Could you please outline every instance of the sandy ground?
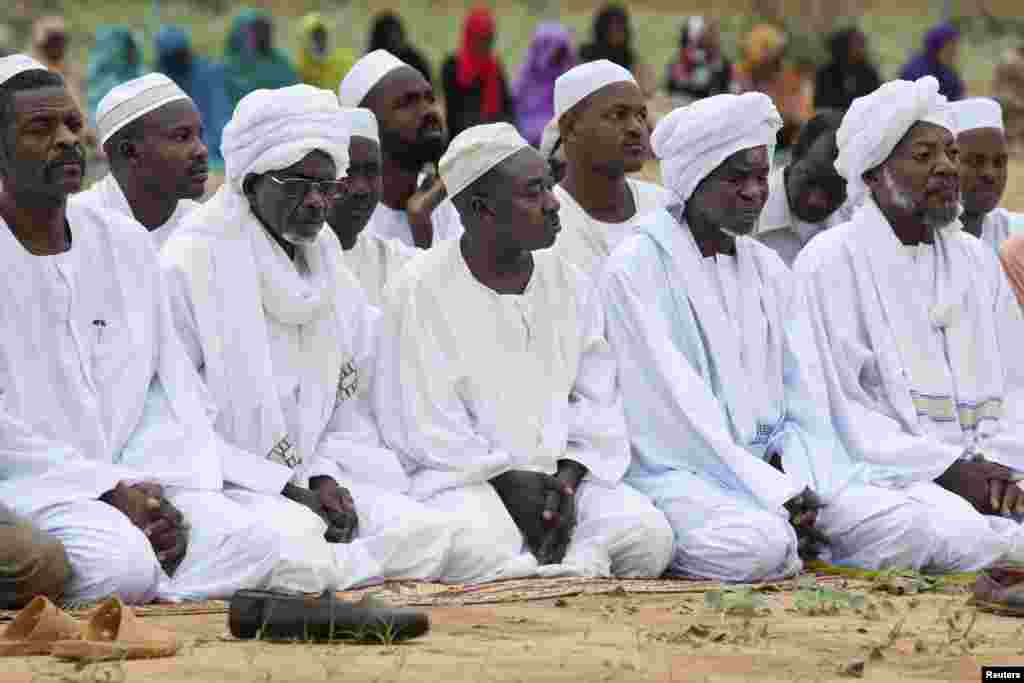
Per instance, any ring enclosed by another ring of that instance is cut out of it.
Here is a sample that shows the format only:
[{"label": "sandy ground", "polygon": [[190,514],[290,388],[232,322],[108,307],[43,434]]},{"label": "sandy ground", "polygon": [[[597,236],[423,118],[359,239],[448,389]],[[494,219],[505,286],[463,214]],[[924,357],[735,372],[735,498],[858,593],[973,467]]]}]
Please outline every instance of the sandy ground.
[{"label": "sandy ground", "polygon": [[0,665],[0,681],[26,683],[30,681],[364,681],[370,683],[406,681],[570,681],[577,683],[596,681],[757,681],[812,682],[850,679],[859,672],[868,681],[979,681],[981,665],[1024,664],[1024,621],[976,612],[966,605],[966,592],[899,596],[873,591],[862,581],[850,590],[867,595],[866,607],[829,616],[809,616],[794,609],[794,593],[764,593],[764,615],[752,617],[726,616],[707,607],[701,595],[645,596],[594,596],[533,603],[431,610],[433,632],[416,642],[395,646],[280,644],[231,641],[224,615],[154,618],[154,622],[176,630],[187,643],[182,653],[173,659],[91,665],[81,669],[46,658],[4,660]]}]

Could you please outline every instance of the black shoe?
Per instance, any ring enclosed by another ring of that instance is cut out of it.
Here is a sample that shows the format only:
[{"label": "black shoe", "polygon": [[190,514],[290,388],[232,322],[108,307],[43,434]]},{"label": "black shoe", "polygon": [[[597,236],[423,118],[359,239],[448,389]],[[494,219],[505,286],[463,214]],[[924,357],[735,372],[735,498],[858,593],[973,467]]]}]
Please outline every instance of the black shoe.
[{"label": "black shoe", "polygon": [[229,626],[231,634],[240,639],[297,640],[321,641],[346,640],[387,644],[420,636],[429,631],[429,618],[425,613],[410,609],[379,606],[370,600],[354,603],[339,600],[329,591],[317,597],[298,596],[265,591],[243,590],[235,593],[230,601]]}]

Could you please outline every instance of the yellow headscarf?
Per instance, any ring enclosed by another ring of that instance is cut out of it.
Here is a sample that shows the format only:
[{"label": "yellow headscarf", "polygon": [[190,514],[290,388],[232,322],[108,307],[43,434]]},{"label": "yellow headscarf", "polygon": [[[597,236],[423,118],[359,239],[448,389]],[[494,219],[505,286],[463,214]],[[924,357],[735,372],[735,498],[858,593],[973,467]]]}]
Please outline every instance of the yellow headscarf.
[{"label": "yellow headscarf", "polygon": [[340,82],[356,60],[352,51],[339,47],[323,55],[316,55],[313,51],[313,33],[321,29],[329,34],[327,23],[319,13],[309,13],[301,21],[301,37],[297,65],[299,76],[304,83],[332,91],[336,90]]}]

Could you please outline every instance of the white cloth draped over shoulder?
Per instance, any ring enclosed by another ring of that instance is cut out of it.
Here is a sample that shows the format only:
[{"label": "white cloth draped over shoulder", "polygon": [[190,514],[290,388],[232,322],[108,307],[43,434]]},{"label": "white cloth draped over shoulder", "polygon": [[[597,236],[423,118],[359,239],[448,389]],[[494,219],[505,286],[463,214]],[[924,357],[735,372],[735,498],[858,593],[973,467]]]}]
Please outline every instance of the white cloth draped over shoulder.
[{"label": "white cloth draped over shoulder", "polygon": [[[135,221],[135,218],[131,207],[122,189],[113,174],[108,172],[104,177],[96,182],[87,190],[77,196],[80,201],[87,201],[94,204],[98,211],[116,211]],[[190,213],[202,205],[198,202],[187,199],[178,200],[175,210],[164,224],[149,232],[158,251],[170,236]]]}]

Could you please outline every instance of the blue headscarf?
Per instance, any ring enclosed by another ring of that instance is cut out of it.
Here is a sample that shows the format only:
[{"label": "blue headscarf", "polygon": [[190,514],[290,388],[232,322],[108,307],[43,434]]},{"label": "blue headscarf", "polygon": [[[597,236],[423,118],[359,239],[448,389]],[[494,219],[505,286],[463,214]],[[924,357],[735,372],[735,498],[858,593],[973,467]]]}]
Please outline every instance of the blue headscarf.
[{"label": "blue headscarf", "polygon": [[122,26],[103,26],[97,29],[95,46],[90,53],[87,75],[87,97],[90,120],[95,124],[95,113],[100,100],[116,86],[143,75],[140,49],[129,28]]},{"label": "blue headscarf", "polygon": [[925,36],[924,43],[924,51],[918,54],[902,68],[900,79],[914,81],[924,76],[931,75],[937,79],[940,85],[939,92],[944,95],[951,101],[962,99],[964,95],[964,85],[958,73],[952,68],[940,62],[938,58],[939,52],[951,41],[959,39],[961,33],[952,24],[942,23],[929,30]]}]

